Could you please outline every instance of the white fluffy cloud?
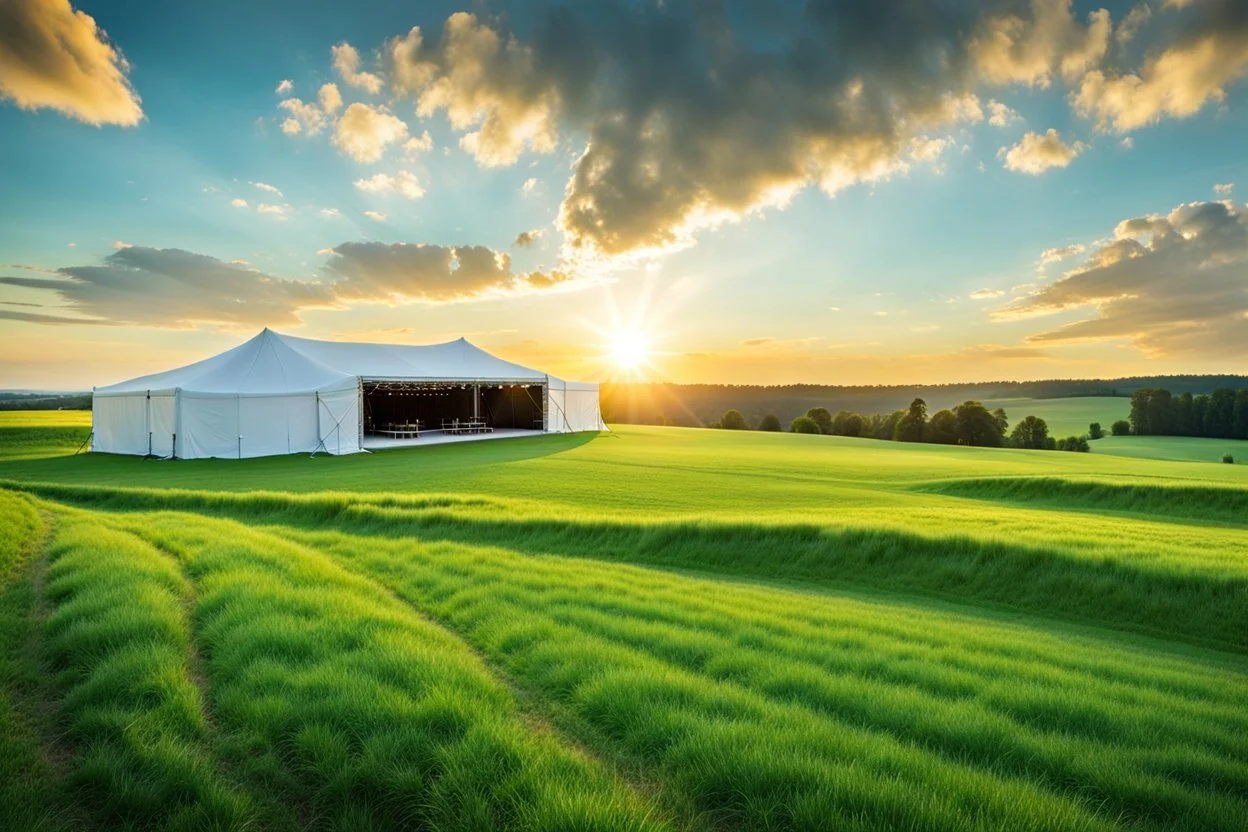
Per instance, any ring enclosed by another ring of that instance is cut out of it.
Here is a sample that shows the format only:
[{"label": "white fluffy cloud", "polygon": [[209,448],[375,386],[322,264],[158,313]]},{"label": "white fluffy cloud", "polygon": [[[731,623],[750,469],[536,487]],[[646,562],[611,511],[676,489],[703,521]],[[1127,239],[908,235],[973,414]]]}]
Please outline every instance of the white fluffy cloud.
[{"label": "white fluffy cloud", "polygon": [[318,101],[323,112],[328,115],[332,115],[342,107],[343,101],[339,90],[336,84],[330,83],[326,83],[319,88],[318,95]]},{"label": "white fluffy cloud", "polygon": [[274,194],[278,196],[282,196],[282,192],[277,187],[267,183],[257,181],[249,183],[256,188],[263,191]]},{"label": "white fluffy cloud", "polygon": [[1022,84],[1044,88],[1049,86],[1055,73],[1068,81],[1076,80],[1081,73],[1095,65],[1107,51],[1111,30],[1111,19],[1108,11],[1101,9],[1090,12],[1086,25],[1079,22],[1073,13],[1071,0],[1033,0],[1026,11],[1010,10],[987,16],[970,42],[970,51],[978,71],[990,84]]},{"label": "white fluffy cloud", "polygon": [[407,125],[383,107],[374,107],[358,102],[350,105],[337,123],[332,142],[341,152],[360,163],[371,163],[380,159],[388,145],[401,140],[407,135]]},{"label": "white fluffy cloud", "polygon": [[1127,341],[1148,355],[1230,356],[1241,357],[1248,353],[1248,219],[1241,208],[1229,202],[1197,202],[1178,206],[1167,214],[1137,217],[1118,223],[1112,239],[1093,249],[1084,262],[1058,280],[998,311],[998,317],[1030,316],[1081,309],[1094,313],[1089,317],[1032,336],[1033,342],[1066,342],[1115,339]]},{"label": "white fluffy cloud", "polygon": [[48,108],[92,125],[113,124],[129,127],[138,124],[144,116],[139,97],[126,78],[130,66],[89,14],[73,9],[67,0],[4,0],[0,5],[0,99],[12,100],[20,108],[32,110]]},{"label": "white fluffy cloud", "polygon": [[1221,183],[1213,185],[1213,189],[1216,194],[1223,196],[1229,196],[1233,189],[1235,183]]},{"label": "white fluffy cloud", "polygon": [[1094,120],[1100,129],[1123,133],[1155,123],[1166,117],[1182,119],[1195,115],[1211,102],[1223,102],[1228,85],[1248,75],[1248,16],[1240,12],[1238,19],[1188,38],[1150,57],[1137,73],[1116,74],[1099,70],[1086,73],[1073,97],[1073,105],[1079,113]]},{"label": "white fluffy cloud", "polygon": [[275,94],[280,95],[285,95],[293,91],[294,85],[292,80],[284,79],[275,87]]},{"label": "white fluffy cloud", "polygon": [[231,206],[238,208],[248,208],[248,203],[245,199],[239,198],[235,198],[231,200]]},{"label": "white fluffy cloud", "polygon": [[316,135],[324,129],[328,122],[326,115],[322,109],[315,103],[306,103],[297,98],[289,98],[280,102],[278,106],[289,114],[288,118],[284,120],[281,127],[282,131],[288,135],[293,135],[303,132],[310,136]]},{"label": "white fluffy cloud", "polygon": [[1044,135],[1029,131],[1017,144],[1009,148],[1002,148],[1000,154],[1003,158],[1005,169],[1032,175],[1036,175],[1055,167],[1065,168],[1087,147],[1082,142],[1076,141],[1070,144],[1063,143],[1059,131],[1050,128]]},{"label": "white fluffy cloud", "polygon": [[424,130],[421,136],[409,138],[403,145],[403,149],[405,156],[409,159],[423,153],[430,152],[433,148],[433,140],[428,130]]},{"label": "white fluffy cloud", "polygon": [[363,89],[371,94],[379,94],[384,83],[379,75],[360,70],[361,59],[357,50],[348,43],[343,42],[332,47],[331,52],[332,63],[334,68],[348,85]]},{"label": "white fluffy cloud", "polygon": [[433,45],[426,43],[419,26],[386,45],[398,90],[416,95],[418,115],[425,116],[444,110],[454,130],[468,130],[460,144],[484,166],[512,165],[526,147],[537,152],[550,152],[557,146],[559,101],[556,91],[536,78],[536,51],[511,36],[506,36],[471,13],[459,12],[447,19],[441,38]]},{"label": "white fluffy cloud", "polygon": [[363,191],[375,193],[385,193],[390,192],[397,193],[409,199],[418,199],[426,193],[415,175],[405,170],[401,170],[393,176],[383,173],[379,173],[371,177],[359,179],[354,182],[356,188]]},{"label": "white fluffy cloud", "polygon": [[1002,297],[1005,293],[1001,290],[984,288],[970,292],[969,298],[976,300],[984,300]]},{"label": "white fluffy cloud", "polygon": [[384,222],[388,216],[385,213],[371,210],[363,211],[364,216],[377,222]]},{"label": "white fluffy cloud", "polygon": [[993,126],[1000,127],[1004,127],[1010,124],[1021,120],[1021,116],[1014,110],[1007,105],[994,99],[990,99],[987,103],[989,114],[988,123]]},{"label": "white fluffy cloud", "polygon": [[1079,243],[1075,243],[1061,247],[1057,247],[1046,249],[1041,253],[1040,262],[1041,266],[1046,265],[1079,255],[1086,251],[1086,246]]}]

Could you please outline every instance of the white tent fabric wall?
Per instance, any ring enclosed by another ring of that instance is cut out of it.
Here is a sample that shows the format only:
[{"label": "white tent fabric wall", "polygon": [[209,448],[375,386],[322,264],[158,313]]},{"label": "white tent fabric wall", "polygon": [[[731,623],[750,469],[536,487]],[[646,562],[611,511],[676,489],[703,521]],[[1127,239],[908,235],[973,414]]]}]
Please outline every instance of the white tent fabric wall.
[{"label": "white tent fabric wall", "polygon": [[93,451],[184,458],[242,458],[319,451],[337,455],[361,452],[363,431],[362,380],[411,381],[516,382],[547,386],[547,433],[606,430],[599,413],[598,385],[564,381],[493,356],[462,339],[442,344],[418,346],[332,342],[286,336],[266,329],[252,339],[228,351],[184,367],[96,389],[93,398]]}]

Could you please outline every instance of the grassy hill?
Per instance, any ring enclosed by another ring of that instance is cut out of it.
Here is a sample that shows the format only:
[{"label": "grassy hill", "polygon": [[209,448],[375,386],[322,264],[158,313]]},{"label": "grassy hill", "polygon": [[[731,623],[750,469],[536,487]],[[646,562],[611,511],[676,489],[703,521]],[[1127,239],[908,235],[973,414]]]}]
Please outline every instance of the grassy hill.
[{"label": "grassy hill", "polygon": [[[83,413],[0,415],[0,828],[529,829],[1241,829],[1248,802],[1248,466],[1198,465],[1126,456],[907,445],[831,437],[624,426],[607,435],[518,439],[344,457],[175,462],[71,454],[84,437]],[[1089,411],[1062,404],[1054,417],[1083,422]]]}]

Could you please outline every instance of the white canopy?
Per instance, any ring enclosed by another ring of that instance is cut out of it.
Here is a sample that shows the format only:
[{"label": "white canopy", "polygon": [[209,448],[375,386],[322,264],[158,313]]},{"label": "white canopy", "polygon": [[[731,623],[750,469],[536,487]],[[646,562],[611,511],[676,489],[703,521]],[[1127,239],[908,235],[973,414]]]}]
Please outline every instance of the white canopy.
[{"label": "white canopy", "polygon": [[599,411],[597,385],[565,381],[496,357],[463,339],[425,346],[322,341],[285,335],[266,329],[240,346],[193,364],[95,389],[93,410],[94,451],[185,457],[245,457],[320,450],[336,453],[358,452],[362,436],[361,381],[440,381],[525,383],[544,386],[550,415],[548,433],[605,429]]}]

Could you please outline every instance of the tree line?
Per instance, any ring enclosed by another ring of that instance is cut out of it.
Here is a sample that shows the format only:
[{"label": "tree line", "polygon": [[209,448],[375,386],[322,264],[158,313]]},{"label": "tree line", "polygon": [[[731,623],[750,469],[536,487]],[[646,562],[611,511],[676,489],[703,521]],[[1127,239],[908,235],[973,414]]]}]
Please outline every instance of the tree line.
[{"label": "tree line", "polygon": [[1187,391],[1174,396],[1167,388],[1145,388],[1135,392],[1130,399],[1129,429],[1132,434],[1140,435],[1190,436],[1229,439],[1248,439],[1248,389],[1219,388],[1208,394],[1193,394]]},{"label": "tree line", "polygon": [[[1044,419],[1029,414],[1010,430],[1006,412],[1001,407],[990,411],[980,402],[969,400],[953,408],[938,410],[929,417],[927,403],[923,398],[915,398],[907,409],[866,415],[844,410],[833,414],[825,407],[814,407],[791,421],[789,431],[796,433],[833,435],[903,442],[1086,452],[1090,449],[1089,441],[1104,436],[1100,423],[1091,423],[1088,434],[1059,439],[1049,435],[1048,426]],[[713,427],[734,430],[749,430],[748,422],[739,410],[729,409]],[[778,432],[784,428],[776,414],[766,414],[758,424],[756,430]]]}]

